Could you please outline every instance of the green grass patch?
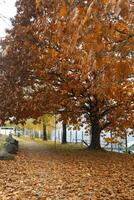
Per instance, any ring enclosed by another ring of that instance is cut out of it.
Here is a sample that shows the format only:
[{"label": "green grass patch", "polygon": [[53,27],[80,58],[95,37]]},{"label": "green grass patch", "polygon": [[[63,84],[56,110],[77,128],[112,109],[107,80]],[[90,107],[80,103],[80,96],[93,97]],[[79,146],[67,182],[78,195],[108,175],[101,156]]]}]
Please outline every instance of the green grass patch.
[{"label": "green grass patch", "polygon": [[81,150],[86,148],[87,147],[82,144],[80,143],[74,144],[76,143],[70,143],[62,144],[58,141],[55,141],[57,142],[51,140],[43,141],[42,139],[36,138],[31,138],[27,136],[25,137],[26,136],[22,136],[18,139],[21,141],[34,142],[41,145],[42,146],[44,146],[44,148],[54,151],[70,151]]},{"label": "green grass patch", "polygon": [[60,142],[56,141],[57,142],[53,141],[48,141],[50,140],[46,141],[42,141],[37,139],[35,139],[36,142],[43,145],[43,144],[45,145],[47,149],[53,150],[57,149],[55,150],[65,151],[80,150],[84,148],[86,148],[81,144],[77,144],[71,143],[61,144]]},{"label": "green grass patch", "polygon": [[6,142],[5,143],[5,138],[7,137],[3,136],[0,136],[0,150],[1,150]]}]

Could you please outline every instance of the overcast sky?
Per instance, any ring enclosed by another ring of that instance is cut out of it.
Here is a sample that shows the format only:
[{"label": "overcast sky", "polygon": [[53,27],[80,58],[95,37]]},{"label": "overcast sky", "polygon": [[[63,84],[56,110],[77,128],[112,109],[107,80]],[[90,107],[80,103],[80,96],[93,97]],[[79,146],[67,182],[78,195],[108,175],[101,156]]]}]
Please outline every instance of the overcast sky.
[{"label": "overcast sky", "polygon": [[4,37],[6,33],[5,34],[5,29],[8,28],[12,27],[11,26],[10,20],[7,20],[12,17],[16,14],[16,10],[15,5],[16,0],[0,0],[0,37]]}]

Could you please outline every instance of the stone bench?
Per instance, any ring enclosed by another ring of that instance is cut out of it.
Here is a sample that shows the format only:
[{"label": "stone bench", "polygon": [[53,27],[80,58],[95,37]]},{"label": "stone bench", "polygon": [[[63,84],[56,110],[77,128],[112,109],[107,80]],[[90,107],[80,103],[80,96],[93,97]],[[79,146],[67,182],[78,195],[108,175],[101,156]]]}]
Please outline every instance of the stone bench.
[{"label": "stone bench", "polygon": [[9,134],[9,135],[6,139],[6,143],[5,143],[3,148],[0,152],[0,160],[12,160],[14,159],[14,155],[12,154],[16,154],[18,152],[19,146],[19,142],[15,139],[13,138],[11,134]]},{"label": "stone bench", "polygon": [[19,142],[15,139],[13,138],[11,134],[8,134],[10,135],[6,138],[6,142],[7,142],[4,147],[6,152],[10,153],[11,154],[16,154],[18,152],[19,146]]}]

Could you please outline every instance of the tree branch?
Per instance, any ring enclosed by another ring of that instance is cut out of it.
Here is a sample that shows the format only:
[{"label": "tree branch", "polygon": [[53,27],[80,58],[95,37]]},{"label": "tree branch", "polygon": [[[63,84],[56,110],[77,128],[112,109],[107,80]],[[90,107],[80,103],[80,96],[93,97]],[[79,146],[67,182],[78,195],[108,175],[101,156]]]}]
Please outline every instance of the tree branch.
[{"label": "tree branch", "polygon": [[108,127],[111,123],[110,121],[108,122],[106,122],[102,127],[101,125],[101,130],[103,130]]}]

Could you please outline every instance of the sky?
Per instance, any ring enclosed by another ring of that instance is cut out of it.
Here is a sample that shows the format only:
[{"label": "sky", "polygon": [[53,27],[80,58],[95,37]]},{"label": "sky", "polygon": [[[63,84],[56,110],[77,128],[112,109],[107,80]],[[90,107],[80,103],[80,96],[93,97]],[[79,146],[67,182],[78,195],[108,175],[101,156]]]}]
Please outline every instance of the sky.
[{"label": "sky", "polygon": [[11,27],[11,24],[9,19],[15,15],[16,13],[16,9],[15,4],[16,0],[0,0],[0,37],[4,37],[6,35],[5,30],[6,29]]}]

